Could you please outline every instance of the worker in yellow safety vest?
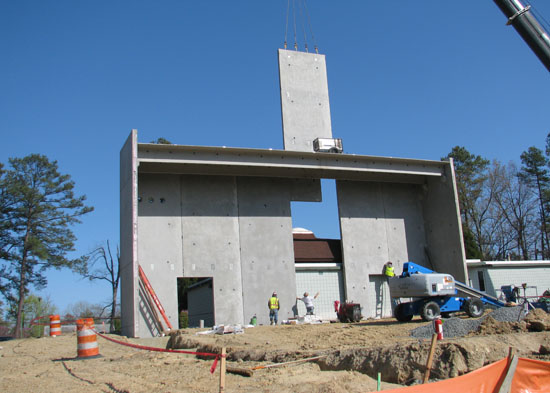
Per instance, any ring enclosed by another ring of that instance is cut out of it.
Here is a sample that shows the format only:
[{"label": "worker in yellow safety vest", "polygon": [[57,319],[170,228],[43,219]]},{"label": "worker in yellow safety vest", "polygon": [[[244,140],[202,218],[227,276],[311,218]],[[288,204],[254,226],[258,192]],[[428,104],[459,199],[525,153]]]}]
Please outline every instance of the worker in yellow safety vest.
[{"label": "worker in yellow safety vest", "polygon": [[271,325],[277,325],[278,321],[278,312],[280,308],[280,305],[279,300],[277,297],[277,293],[273,292],[272,296],[269,300],[268,302],[270,322]]},{"label": "worker in yellow safety vest", "polygon": [[384,275],[388,278],[394,277],[395,276],[394,269],[393,265],[391,261],[388,261],[385,265],[384,271]]}]

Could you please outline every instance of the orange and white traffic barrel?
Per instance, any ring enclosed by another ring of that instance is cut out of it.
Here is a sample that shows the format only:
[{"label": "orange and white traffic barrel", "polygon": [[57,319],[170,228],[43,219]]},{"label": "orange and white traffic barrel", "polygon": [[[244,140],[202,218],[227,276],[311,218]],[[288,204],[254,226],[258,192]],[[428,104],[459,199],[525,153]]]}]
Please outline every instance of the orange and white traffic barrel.
[{"label": "orange and white traffic barrel", "polygon": [[94,322],[92,318],[86,318],[84,319],[80,319],[76,321],[77,325],[77,352],[78,358],[86,358],[99,356],[99,349],[97,341],[97,335],[93,329],[94,325]]},{"label": "orange and white traffic barrel", "polygon": [[61,335],[61,327],[60,316],[58,315],[51,315],[49,316],[50,322],[50,337],[55,337]]}]

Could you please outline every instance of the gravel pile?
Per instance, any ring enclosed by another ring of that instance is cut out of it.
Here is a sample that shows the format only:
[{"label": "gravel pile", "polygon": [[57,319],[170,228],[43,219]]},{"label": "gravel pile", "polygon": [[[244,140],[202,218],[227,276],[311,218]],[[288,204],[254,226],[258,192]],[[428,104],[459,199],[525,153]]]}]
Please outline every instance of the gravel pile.
[{"label": "gravel pile", "polygon": [[[521,311],[521,306],[515,307],[504,307],[496,309],[490,313],[478,319],[469,318],[463,319],[454,317],[449,319],[444,320],[443,327],[443,333],[445,338],[449,338],[465,336],[471,332],[476,331],[485,318],[490,315],[492,317],[496,320],[502,322],[517,322]],[[435,333],[433,323],[415,329],[411,331],[410,336],[417,338],[430,338]],[[525,316],[522,314],[521,319]]]}]

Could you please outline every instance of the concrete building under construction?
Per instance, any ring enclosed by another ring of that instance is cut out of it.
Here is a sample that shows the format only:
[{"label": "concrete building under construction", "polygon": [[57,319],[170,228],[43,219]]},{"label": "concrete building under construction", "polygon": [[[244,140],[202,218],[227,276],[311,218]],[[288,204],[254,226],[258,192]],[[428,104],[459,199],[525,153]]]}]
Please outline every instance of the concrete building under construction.
[{"label": "concrete building under construction", "polygon": [[[144,337],[157,335],[160,329],[147,294],[139,280],[138,265],[142,268],[173,326],[178,327],[177,279],[182,277],[203,278],[210,298],[212,324],[246,324],[254,314],[261,324],[269,323],[267,301],[273,290],[277,291],[281,302],[280,321],[296,315],[296,297],[305,286],[314,291],[312,283],[329,289],[324,301],[354,301],[361,304],[363,317],[390,316],[391,312],[382,273],[384,263],[392,261],[398,273],[403,263],[409,261],[452,274],[458,281],[466,281],[467,277],[457,196],[452,162],[354,155],[315,149],[314,142],[317,138],[332,139],[325,55],[279,49],[279,64],[284,150],[251,149],[138,143],[137,131],[133,129],[122,149],[120,159],[121,253],[121,302],[123,335]],[[292,224],[291,201],[318,202],[322,200],[320,179],[334,179],[336,183],[340,231],[338,260],[310,261],[302,253],[296,259]]]}]

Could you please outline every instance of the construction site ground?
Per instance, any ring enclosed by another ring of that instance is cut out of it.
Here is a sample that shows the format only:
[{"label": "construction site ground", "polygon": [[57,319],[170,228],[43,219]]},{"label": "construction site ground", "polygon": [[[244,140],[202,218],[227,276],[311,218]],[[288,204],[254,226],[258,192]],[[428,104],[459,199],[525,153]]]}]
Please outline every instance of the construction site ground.
[{"label": "construction site ground", "polygon": [[[376,375],[381,372],[383,390],[415,383],[422,379],[430,345],[430,339],[416,339],[409,336],[411,330],[430,323],[415,319],[407,324],[388,319],[355,323],[333,323],[309,325],[261,326],[246,329],[243,334],[207,335],[195,335],[200,329],[188,329],[172,332],[172,336],[153,339],[129,339],[114,335],[108,336],[123,341],[158,347],[170,346],[194,351],[219,353],[226,346],[228,354],[227,366],[242,369],[318,356],[327,356],[314,361],[256,370],[251,377],[234,374],[226,374],[226,392],[296,392],[351,393],[377,391]],[[212,358],[200,359],[193,355],[138,350],[98,338],[101,357],[76,361],[76,334],[69,334],[54,338],[47,337],[0,341],[0,392],[219,392],[219,365],[214,375],[208,371],[213,363]],[[460,375],[507,356],[509,347],[514,347],[519,356],[550,361],[550,331],[534,332],[528,331],[526,322],[498,322],[487,319],[481,330],[466,337],[448,339],[438,342],[433,365],[432,380],[443,379]],[[549,314],[543,313],[540,318],[546,319]]]}]

